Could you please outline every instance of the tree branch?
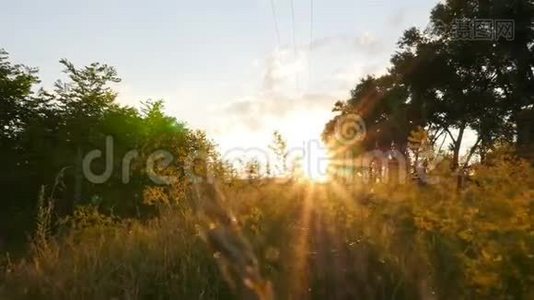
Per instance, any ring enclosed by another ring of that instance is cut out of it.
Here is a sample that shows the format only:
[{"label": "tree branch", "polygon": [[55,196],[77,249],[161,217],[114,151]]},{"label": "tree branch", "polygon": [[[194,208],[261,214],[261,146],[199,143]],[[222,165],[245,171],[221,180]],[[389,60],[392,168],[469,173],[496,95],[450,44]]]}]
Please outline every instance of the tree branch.
[{"label": "tree branch", "polygon": [[464,164],[462,167],[462,169],[464,169],[468,166],[469,162],[474,154],[477,148],[478,148],[481,141],[482,140],[480,136],[478,136],[476,143],[472,146]]}]

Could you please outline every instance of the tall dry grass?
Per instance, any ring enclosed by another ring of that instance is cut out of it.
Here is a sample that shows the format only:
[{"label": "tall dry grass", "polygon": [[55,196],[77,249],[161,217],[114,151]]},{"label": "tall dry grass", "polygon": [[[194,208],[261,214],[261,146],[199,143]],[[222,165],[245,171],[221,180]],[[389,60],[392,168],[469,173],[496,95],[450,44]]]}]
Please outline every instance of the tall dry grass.
[{"label": "tall dry grass", "polygon": [[477,168],[463,191],[456,192],[456,179],[445,171],[439,184],[433,186],[376,184],[372,185],[331,183],[325,184],[265,182],[259,185],[241,182],[221,186],[222,199],[213,199],[205,186],[195,198],[184,199],[161,210],[160,216],[150,221],[118,220],[101,214],[93,207],[82,208],[62,226],[63,230],[35,245],[32,254],[24,260],[9,263],[2,280],[0,296],[9,299],[233,299],[271,297],[278,299],[532,299],[534,287],[534,172],[528,164],[505,158]]},{"label": "tall dry grass", "polygon": [[219,275],[217,268],[204,243],[199,239],[194,216],[190,211],[176,212],[165,212],[159,218],[143,223],[128,220],[118,221],[101,215],[93,208],[87,208],[76,212],[71,230],[63,235],[49,240],[46,245],[41,243],[38,248],[33,248],[33,255],[27,259],[10,265],[2,291],[6,298],[33,299],[219,299],[228,298],[229,291]]}]

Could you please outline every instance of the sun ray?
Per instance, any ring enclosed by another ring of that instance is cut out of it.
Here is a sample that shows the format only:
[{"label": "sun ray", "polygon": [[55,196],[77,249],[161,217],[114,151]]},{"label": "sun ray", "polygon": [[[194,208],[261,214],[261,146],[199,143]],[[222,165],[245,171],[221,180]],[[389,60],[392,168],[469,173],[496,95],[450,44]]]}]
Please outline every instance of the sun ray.
[{"label": "sun ray", "polygon": [[329,175],[328,173],[330,165],[331,156],[326,147],[325,147],[320,143],[309,143],[308,148],[304,153],[304,157],[302,159],[302,167],[303,175],[307,180],[318,183],[326,183],[329,179]]},{"label": "sun ray", "polygon": [[295,299],[301,299],[306,298],[305,294],[307,293],[309,279],[307,275],[309,252],[309,240],[311,227],[310,226],[312,218],[313,204],[315,189],[314,185],[310,185],[308,186],[299,186],[299,192],[303,195],[300,197],[302,200],[302,207],[298,224],[294,233],[296,244],[293,254],[294,267],[292,268],[294,273],[292,277],[295,281],[293,282],[292,289]]}]

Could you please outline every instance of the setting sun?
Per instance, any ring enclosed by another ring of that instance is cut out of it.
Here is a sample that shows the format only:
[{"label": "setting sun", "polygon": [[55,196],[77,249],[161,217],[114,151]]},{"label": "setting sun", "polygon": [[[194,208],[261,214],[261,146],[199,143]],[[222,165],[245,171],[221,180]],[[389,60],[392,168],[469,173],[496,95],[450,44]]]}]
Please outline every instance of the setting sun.
[{"label": "setting sun", "polygon": [[379,0],[129,1],[5,0],[0,11],[0,24],[7,30],[0,42],[0,247],[0,299],[251,299],[260,300],[289,299],[534,299],[534,0],[421,0],[393,1]]},{"label": "setting sun", "polygon": [[302,164],[303,177],[311,181],[316,182],[326,182],[328,179],[328,172],[330,161],[330,157],[327,149],[322,143],[318,142],[310,142],[305,149]]}]

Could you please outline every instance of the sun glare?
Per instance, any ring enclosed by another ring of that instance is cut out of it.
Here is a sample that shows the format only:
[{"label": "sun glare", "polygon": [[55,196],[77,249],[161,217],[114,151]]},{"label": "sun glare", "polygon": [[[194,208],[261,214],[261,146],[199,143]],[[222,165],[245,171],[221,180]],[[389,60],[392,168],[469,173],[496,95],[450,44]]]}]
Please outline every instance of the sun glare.
[{"label": "sun glare", "polygon": [[322,144],[316,143],[318,144],[310,144],[305,151],[302,163],[303,173],[303,177],[308,180],[315,182],[322,183],[326,182],[329,178],[328,173],[330,158],[329,154],[326,148]]}]

